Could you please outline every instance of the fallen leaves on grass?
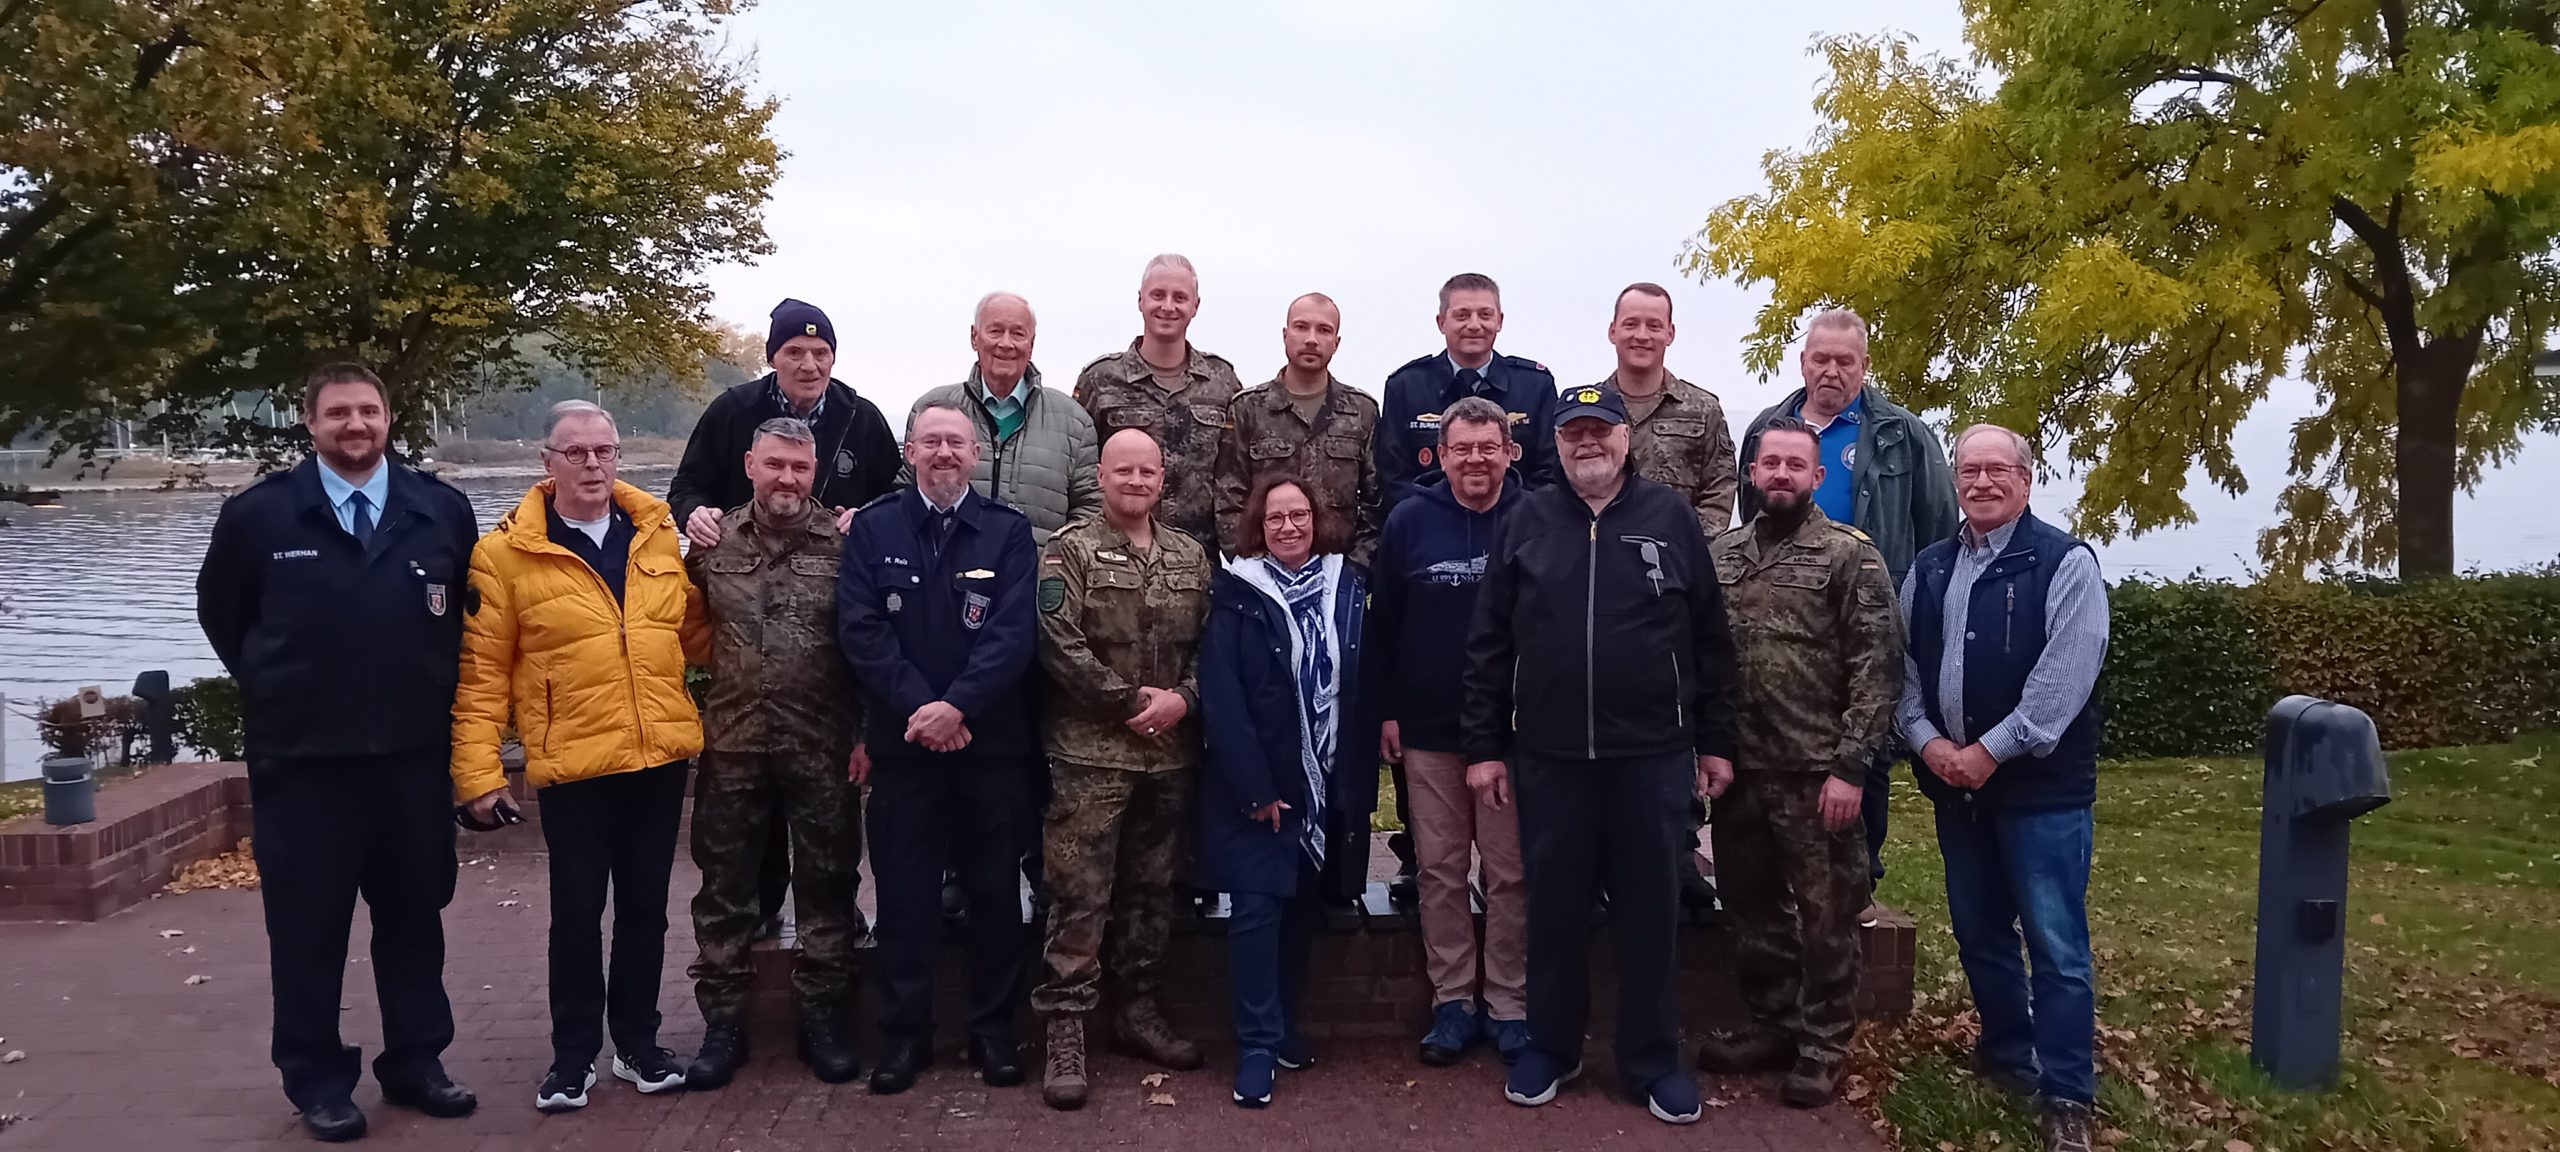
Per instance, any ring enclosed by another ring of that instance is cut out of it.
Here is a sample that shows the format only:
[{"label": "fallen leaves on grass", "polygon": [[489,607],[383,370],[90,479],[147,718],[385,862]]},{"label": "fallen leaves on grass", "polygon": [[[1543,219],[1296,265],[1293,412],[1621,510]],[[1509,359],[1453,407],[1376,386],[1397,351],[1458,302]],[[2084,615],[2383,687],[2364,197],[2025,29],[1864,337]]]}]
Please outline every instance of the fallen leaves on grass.
[{"label": "fallen leaves on grass", "polygon": [[1141,1078],[1142,1085],[1150,1088],[1159,1087],[1167,1081],[1168,1074],[1161,1072],[1147,1074]]},{"label": "fallen leaves on grass", "polygon": [[232,851],[189,864],[175,873],[165,890],[173,894],[201,890],[258,889],[260,881],[249,838],[242,838]]},{"label": "fallen leaves on grass", "polygon": [[1146,1100],[1147,1105],[1154,1106],[1173,1107],[1176,1103],[1175,1097],[1168,1093],[1153,1093],[1148,1096]]}]

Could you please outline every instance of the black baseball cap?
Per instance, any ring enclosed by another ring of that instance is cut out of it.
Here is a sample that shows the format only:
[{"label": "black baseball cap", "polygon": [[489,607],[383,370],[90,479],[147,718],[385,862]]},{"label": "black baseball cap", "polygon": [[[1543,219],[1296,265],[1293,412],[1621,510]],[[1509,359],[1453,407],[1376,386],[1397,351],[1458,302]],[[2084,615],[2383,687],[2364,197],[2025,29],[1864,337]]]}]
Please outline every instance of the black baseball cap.
[{"label": "black baseball cap", "polygon": [[1553,423],[1559,428],[1571,420],[1583,417],[1595,417],[1614,425],[1625,424],[1627,416],[1623,401],[1617,389],[1599,385],[1571,387],[1561,394]]}]

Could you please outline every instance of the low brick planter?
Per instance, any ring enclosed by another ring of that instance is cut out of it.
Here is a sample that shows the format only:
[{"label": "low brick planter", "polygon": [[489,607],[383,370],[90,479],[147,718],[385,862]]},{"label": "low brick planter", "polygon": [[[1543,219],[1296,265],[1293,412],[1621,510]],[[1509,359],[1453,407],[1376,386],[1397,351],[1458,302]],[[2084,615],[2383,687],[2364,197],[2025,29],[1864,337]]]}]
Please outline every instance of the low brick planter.
[{"label": "low brick planter", "polygon": [[[1432,1004],[1417,918],[1390,909],[1382,885],[1373,884],[1362,909],[1337,909],[1318,938],[1302,1000],[1303,1025],[1312,1038],[1418,1038],[1428,1028]],[[1224,921],[1217,918],[1177,919],[1160,997],[1168,1016],[1189,1035],[1204,1040],[1229,1036],[1231,1024]],[[1733,935],[1720,913],[1684,915],[1678,945],[1677,997],[1685,1029],[1728,1028],[1745,1023],[1732,968]],[[1887,908],[1876,923],[1861,930],[1863,965],[1857,1009],[1862,1020],[1899,1020],[1912,1008],[1916,930],[1907,914]],[[788,1052],[794,1018],[790,974],[796,950],[789,937],[758,945],[756,982],[750,1011],[763,1048]],[[1595,1041],[1605,1041],[1614,1026],[1616,995],[1614,951],[1604,916],[1594,914],[1591,965],[1591,1030]],[[966,960],[956,938],[944,947],[937,972],[935,1013],[944,1044],[956,1044],[965,1018]],[[1036,922],[1025,970],[1027,983],[1038,981],[1041,973]],[[1036,1043],[1037,1024],[1025,1006],[1017,1018],[1019,1036]],[[868,948],[857,951],[857,987],[870,988]],[[867,1001],[858,1024],[867,1031],[871,1015]]]},{"label": "low brick planter", "polygon": [[0,825],[0,921],[57,920],[96,921],[146,899],[186,865],[231,849],[251,828],[248,782],[244,766],[233,763],[191,763],[153,766],[135,777],[110,782],[97,793],[95,822],[60,828],[45,824],[40,814],[27,814]]}]

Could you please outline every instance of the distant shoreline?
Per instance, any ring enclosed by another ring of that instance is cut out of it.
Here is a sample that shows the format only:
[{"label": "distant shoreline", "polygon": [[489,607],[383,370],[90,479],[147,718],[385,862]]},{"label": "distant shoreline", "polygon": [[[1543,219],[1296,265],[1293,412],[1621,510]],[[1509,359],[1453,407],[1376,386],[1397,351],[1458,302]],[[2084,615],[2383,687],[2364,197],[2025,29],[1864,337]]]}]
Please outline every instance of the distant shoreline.
[{"label": "distant shoreline", "polygon": [[[261,477],[254,460],[191,461],[139,456],[125,458],[75,477],[76,466],[15,472],[0,468],[0,482],[64,495],[164,491],[232,492]],[[471,441],[449,446],[458,458],[433,457],[420,467],[446,480],[540,476],[542,472],[537,444],[512,441]],[[622,467],[629,469],[673,468],[680,460],[683,441],[659,438],[634,438],[627,442]]]}]

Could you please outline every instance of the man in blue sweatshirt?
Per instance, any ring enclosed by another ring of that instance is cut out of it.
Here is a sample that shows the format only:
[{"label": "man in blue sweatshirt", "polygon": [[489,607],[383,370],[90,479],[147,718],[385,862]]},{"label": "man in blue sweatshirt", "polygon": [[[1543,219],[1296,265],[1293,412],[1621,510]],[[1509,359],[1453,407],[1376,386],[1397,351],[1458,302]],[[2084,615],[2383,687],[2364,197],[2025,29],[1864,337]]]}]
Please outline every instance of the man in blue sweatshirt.
[{"label": "man in blue sweatshirt", "polygon": [[[1438,449],[1445,477],[1428,481],[1390,514],[1372,561],[1369,664],[1365,670],[1372,707],[1382,719],[1381,755],[1401,765],[1418,868],[1418,908],[1435,1005],[1432,1025],[1419,1046],[1425,1065],[1448,1066],[1488,1034],[1507,1063],[1526,1046],[1526,898],[1516,813],[1484,803],[1469,789],[1458,737],[1464,645],[1495,526],[1523,494],[1512,464],[1521,455],[1502,407],[1480,396],[1454,402],[1438,419]],[[1482,978],[1468,880],[1471,847],[1482,852],[1485,913]]]}]

